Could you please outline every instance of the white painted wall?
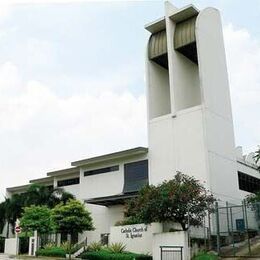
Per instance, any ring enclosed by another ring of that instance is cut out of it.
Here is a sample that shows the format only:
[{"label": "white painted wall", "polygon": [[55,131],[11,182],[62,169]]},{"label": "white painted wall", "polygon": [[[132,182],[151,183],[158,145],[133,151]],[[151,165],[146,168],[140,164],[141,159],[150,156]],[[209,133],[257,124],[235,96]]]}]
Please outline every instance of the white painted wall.
[{"label": "white painted wall", "polygon": [[99,242],[101,238],[101,234],[108,233],[110,233],[110,227],[115,225],[116,222],[122,220],[124,217],[124,207],[121,205],[114,206],[108,207],[100,206],[96,205],[86,204],[86,208],[90,211],[93,219],[95,230],[93,231],[87,231],[82,233],[79,237],[79,241],[85,240],[86,236],[87,238],[87,243],[89,244],[93,242]]},{"label": "white painted wall", "polygon": [[183,55],[177,51],[174,51],[173,54],[174,55],[173,60],[173,68],[171,72],[173,75],[174,82],[173,83],[174,94],[175,106],[175,111],[177,111],[191,107],[196,106],[201,104],[201,95],[199,77],[198,69],[198,65],[191,61]]},{"label": "white painted wall", "polygon": [[119,226],[111,227],[110,230],[110,243],[115,243],[120,242],[126,245],[126,250],[131,252],[140,253],[148,253],[152,254],[153,248],[153,238],[154,234],[162,232],[163,229],[162,224],[158,223],[152,223],[151,225],[139,224],[133,225]]},{"label": "white painted wall", "polygon": [[[119,160],[110,161],[101,163],[86,167],[81,167],[80,170],[80,184],[81,182],[80,197],[82,199],[88,199],[92,198],[109,196],[114,195],[121,194],[123,190],[124,184],[124,164],[127,163],[144,160],[147,159],[147,155],[142,155],[138,156],[135,156]],[[119,165],[119,170],[117,171],[98,174],[88,176],[84,176],[84,171],[97,169],[112,166]]]},{"label": "white painted wall", "polygon": [[71,185],[62,187],[65,191],[70,193],[72,194],[77,198],[81,197],[80,196],[80,191],[81,185],[79,184],[75,184],[77,185]]},{"label": "white painted wall", "polygon": [[[172,114],[149,120],[149,149],[150,183],[156,184],[166,179],[172,178],[177,171],[189,174],[206,183],[206,187],[210,189],[217,197],[226,201],[227,197],[221,196],[236,197],[238,192],[238,184],[235,153],[234,137],[230,98],[222,31],[219,13],[216,9],[208,8],[199,13],[196,23],[196,34],[198,57],[198,66],[190,61],[174,49],[174,35],[175,25],[170,16],[177,10],[166,5],[166,22],[167,44],[169,60],[169,77],[171,100],[171,108]],[[154,83],[154,78],[148,73],[147,87],[150,111],[156,101],[150,98],[151,87]],[[147,66],[151,66],[148,59]]]},{"label": "white painted wall", "polygon": [[17,254],[18,244],[18,239],[16,238],[7,238],[9,239],[5,239],[5,246],[4,253],[7,254],[11,255],[15,255]]},{"label": "white painted wall", "polygon": [[153,259],[156,260],[161,260],[161,257],[160,252],[161,254],[160,246],[182,246],[183,248],[183,260],[189,260],[188,241],[188,239],[187,232],[181,231],[177,231],[179,232],[170,232],[154,234],[153,239]]},{"label": "white painted wall", "polygon": [[149,112],[148,110],[149,118],[152,119],[163,115],[170,114],[171,110],[170,103],[170,96],[169,77],[168,70],[160,66],[153,62],[148,61],[147,64],[147,71],[149,83],[148,99],[149,105]]},{"label": "white painted wall", "polygon": [[[225,54],[221,21],[219,13],[215,8],[206,8],[199,13],[196,22],[196,33],[198,56],[200,80],[200,84],[202,92],[203,110],[205,138],[205,142],[207,154],[208,169],[210,176],[210,188],[214,193],[232,197],[237,195],[238,189],[238,183],[236,169],[236,164],[234,138],[233,123],[232,118],[228,79]],[[225,198],[219,195],[221,199]]]},{"label": "white painted wall", "polygon": [[174,149],[174,143],[173,137],[174,139],[173,130],[172,119],[171,115],[166,115],[149,121],[149,129],[148,133],[149,139],[149,180],[150,184],[157,184],[161,182],[166,179],[169,179],[173,177],[175,173],[175,154],[173,153]]}]

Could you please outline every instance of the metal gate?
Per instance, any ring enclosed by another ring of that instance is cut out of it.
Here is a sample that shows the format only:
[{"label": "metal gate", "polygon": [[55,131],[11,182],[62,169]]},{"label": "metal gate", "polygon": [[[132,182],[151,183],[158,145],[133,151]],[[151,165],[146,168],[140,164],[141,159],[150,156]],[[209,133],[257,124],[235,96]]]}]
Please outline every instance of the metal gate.
[{"label": "metal gate", "polygon": [[183,247],[181,246],[160,246],[160,248],[161,260],[182,260],[183,258]]}]

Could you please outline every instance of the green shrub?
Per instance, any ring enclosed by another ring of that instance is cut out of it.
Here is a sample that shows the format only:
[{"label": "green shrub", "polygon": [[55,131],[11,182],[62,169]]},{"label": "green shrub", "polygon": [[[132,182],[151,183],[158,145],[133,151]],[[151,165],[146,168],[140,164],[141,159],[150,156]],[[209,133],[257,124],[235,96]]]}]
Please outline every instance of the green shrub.
[{"label": "green shrub", "polygon": [[51,249],[57,246],[54,244],[56,243],[50,242],[46,244],[42,247],[45,249]]},{"label": "green shrub", "polygon": [[112,253],[121,253],[125,251],[126,247],[126,245],[124,245],[124,244],[120,242],[121,243],[111,243],[108,247],[108,251]]},{"label": "green shrub", "polygon": [[89,252],[90,251],[85,252],[80,256],[82,259],[95,260],[134,260],[132,259],[141,260],[152,260],[152,257],[148,255],[137,254],[128,252],[120,253],[112,253],[106,250],[100,250],[102,251],[98,251],[94,252],[95,251]]},{"label": "green shrub", "polygon": [[99,242],[93,242],[87,247],[87,251],[96,252],[101,250],[102,248],[102,244]]},{"label": "green shrub", "polygon": [[72,245],[70,252],[71,250],[71,254],[73,254],[78,251],[78,250],[84,246],[84,244],[76,244]]},{"label": "green shrub", "polygon": [[62,243],[61,243],[60,247],[67,253],[69,253],[70,249],[70,247],[73,247],[73,245],[69,245],[71,244],[67,241]]},{"label": "green shrub", "polygon": [[154,258],[152,256],[147,254],[148,255],[141,255],[143,254],[135,256],[135,260],[151,260]]},{"label": "green shrub", "polygon": [[36,256],[40,256],[53,257],[60,257],[64,258],[66,257],[66,253],[65,250],[59,247],[51,247],[53,248],[49,248],[45,249],[45,248],[37,250],[36,252]]},{"label": "green shrub", "polygon": [[117,221],[115,224],[115,226],[119,226],[130,225],[137,224],[141,224],[144,222],[136,217],[132,216],[129,217],[128,217],[123,220]]}]

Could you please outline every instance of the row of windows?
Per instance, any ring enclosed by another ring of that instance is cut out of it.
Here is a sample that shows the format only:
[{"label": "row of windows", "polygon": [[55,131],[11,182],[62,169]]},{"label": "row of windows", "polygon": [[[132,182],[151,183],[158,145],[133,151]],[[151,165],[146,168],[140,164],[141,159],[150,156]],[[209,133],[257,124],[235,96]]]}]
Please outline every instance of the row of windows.
[{"label": "row of windows", "polygon": [[86,171],[84,172],[84,176],[88,176],[93,175],[105,173],[114,171],[118,171],[119,169],[119,165],[114,165],[116,166],[113,166],[102,168],[97,169],[93,170]]},{"label": "row of windows", "polygon": [[[148,183],[148,160],[142,160],[144,161],[140,161],[124,164],[124,185],[123,192],[125,193],[137,191],[141,189],[141,187]],[[101,168],[93,170],[85,171],[83,176],[87,176],[105,173],[119,170],[119,165],[109,167]]]},{"label": "row of windows", "polygon": [[66,186],[75,185],[80,183],[80,178],[73,178],[71,179],[61,180],[57,182],[57,186],[60,187]]},{"label": "row of windows", "polygon": [[238,172],[239,189],[242,190],[249,192],[254,193],[258,191],[260,191],[260,179],[254,177],[243,173],[242,172]]},{"label": "row of windows", "polygon": [[[124,167],[124,185],[123,192],[125,193],[134,192],[139,190],[146,184],[148,184],[148,160],[142,160],[144,161],[139,161],[125,164]],[[88,176],[93,175],[105,173],[119,170],[119,165],[114,165],[116,166],[113,166],[86,171],[84,172],[84,176]],[[73,178],[71,179],[61,180],[57,182],[57,186],[60,187],[73,185],[81,183],[80,182],[80,178]]]}]

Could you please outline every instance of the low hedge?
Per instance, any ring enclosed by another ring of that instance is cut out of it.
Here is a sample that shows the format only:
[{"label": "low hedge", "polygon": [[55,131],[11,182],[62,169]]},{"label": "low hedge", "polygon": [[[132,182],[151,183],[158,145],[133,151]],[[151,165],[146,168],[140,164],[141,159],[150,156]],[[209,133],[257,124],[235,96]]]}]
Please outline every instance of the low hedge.
[{"label": "low hedge", "polygon": [[120,253],[111,253],[107,251],[103,250],[105,251],[89,252],[90,251],[85,252],[79,256],[83,259],[94,260],[134,260],[132,259],[139,260],[152,260],[152,256],[139,254],[132,253],[128,252]]},{"label": "low hedge", "polygon": [[59,247],[54,247],[52,248],[40,249],[36,251],[36,256],[40,256],[53,257],[60,257],[64,258],[66,257],[66,253],[65,250]]},{"label": "low hedge", "polygon": [[208,252],[199,252],[196,256],[191,259],[196,260],[217,260],[219,259],[218,256],[212,253]]}]

